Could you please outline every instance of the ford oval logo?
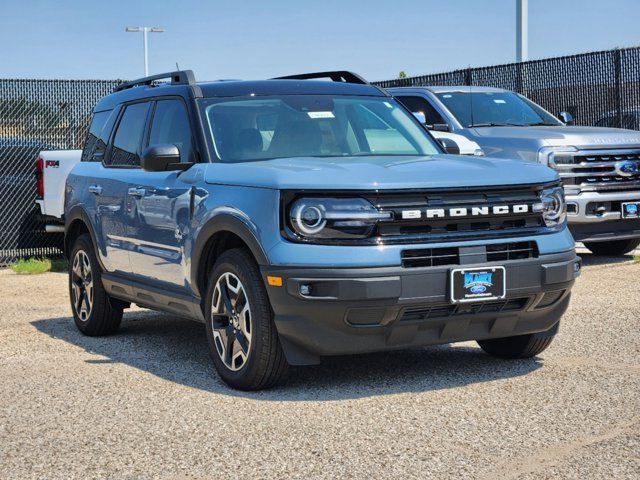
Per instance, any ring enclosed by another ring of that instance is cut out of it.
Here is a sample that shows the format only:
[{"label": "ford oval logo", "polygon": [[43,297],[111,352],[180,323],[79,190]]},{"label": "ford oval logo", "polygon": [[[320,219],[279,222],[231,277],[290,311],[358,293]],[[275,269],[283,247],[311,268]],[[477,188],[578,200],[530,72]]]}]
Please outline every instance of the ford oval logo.
[{"label": "ford oval logo", "polygon": [[640,164],[636,162],[630,161],[620,161],[615,164],[615,169],[617,174],[621,176],[632,176],[640,173]]},{"label": "ford oval logo", "polygon": [[484,293],[487,289],[488,288],[484,285],[476,285],[470,288],[471,293],[475,294],[479,294]]}]

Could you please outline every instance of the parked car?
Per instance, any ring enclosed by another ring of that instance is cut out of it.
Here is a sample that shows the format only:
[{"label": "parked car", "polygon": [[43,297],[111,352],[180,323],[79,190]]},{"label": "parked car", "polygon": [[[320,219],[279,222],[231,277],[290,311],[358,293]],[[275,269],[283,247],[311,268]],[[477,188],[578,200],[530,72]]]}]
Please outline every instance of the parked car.
[{"label": "parked car", "polygon": [[499,158],[518,158],[525,161],[547,165],[557,170],[564,184],[570,230],[577,241],[582,241],[595,255],[622,255],[640,246],[640,217],[637,212],[640,207],[640,132],[619,129],[571,126],[571,116],[563,111],[564,123],[539,106],[523,96],[506,90],[486,87],[450,86],[402,87],[387,89],[412,111],[428,111],[427,119],[428,127],[452,132],[463,136],[477,143],[487,156]]},{"label": "parked car", "polygon": [[[89,135],[80,163],[71,170],[66,183],[65,219],[71,305],[76,325],[87,336],[115,333],[130,303],[203,321],[213,363],[223,380],[237,389],[263,389],[282,380],[289,365],[317,364],[323,356],[391,350],[475,339],[488,354],[518,359],[537,355],[550,344],[570,300],[570,291],[581,266],[566,221],[564,195],[557,173],[545,166],[510,160],[447,156],[425,128],[387,93],[349,72],[326,72],[259,81],[195,82],[192,71],[179,71],[126,83],[96,104]],[[154,195],[153,222],[142,204]],[[174,205],[189,205],[186,217]],[[171,83],[155,84],[166,77]]]}]

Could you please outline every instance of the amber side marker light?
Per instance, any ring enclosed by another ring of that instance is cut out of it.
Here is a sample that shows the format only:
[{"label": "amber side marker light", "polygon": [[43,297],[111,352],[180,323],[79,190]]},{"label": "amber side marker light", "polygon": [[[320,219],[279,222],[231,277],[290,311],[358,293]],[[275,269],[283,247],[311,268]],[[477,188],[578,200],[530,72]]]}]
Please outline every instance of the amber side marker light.
[{"label": "amber side marker light", "polygon": [[283,285],[283,281],[282,277],[268,275],[267,278],[267,282],[269,286],[280,287]]}]

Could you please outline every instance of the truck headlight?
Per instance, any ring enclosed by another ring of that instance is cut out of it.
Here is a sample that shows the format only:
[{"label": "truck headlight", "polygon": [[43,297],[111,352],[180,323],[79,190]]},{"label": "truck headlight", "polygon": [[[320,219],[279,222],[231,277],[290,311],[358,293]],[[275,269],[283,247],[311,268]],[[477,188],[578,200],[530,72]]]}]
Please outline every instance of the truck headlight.
[{"label": "truck headlight", "polygon": [[362,198],[325,198],[303,197],[294,201],[289,208],[289,224],[294,233],[299,237],[310,240],[317,239],[359,239],[366,238],[372,235],[378,222],[392,219],[392,212],[381,212],[373,204]]},{"label": "truck headlight", "polygon": [[533,210],[541,213],[547,227],[553,227],[563,224],[566,220],[566,205],[564,195],[564,189],[560,186],[543,189],[540,194],[540,202],[534,205]]},{"label": "truck headlight", "polygon": [[556,169],[557,165],[568,164],[574,164],[574,156],[578,149],[572,146],[561,147],[544,147],[539,150],[538,155],[538,162],[549,167]]}]

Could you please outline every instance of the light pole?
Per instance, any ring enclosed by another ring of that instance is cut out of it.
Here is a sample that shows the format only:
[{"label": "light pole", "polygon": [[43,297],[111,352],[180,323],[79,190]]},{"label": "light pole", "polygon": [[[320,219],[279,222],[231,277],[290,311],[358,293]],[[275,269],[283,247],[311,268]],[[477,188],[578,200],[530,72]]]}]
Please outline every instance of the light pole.
[{"label": "light pole", "polygon": [[160,27],[126,27],[125,31],[128,32],[135,32],[133,33],[142,32],[143,34],[144,58],[144,69],[145,77],[148,76],[148,47],[147,34],[148,32],[155,33],[160,33],[164,32],[164,29]]},{"label": "light pole", "polygon": [[526,62],[528,59],[528,0],[516,0],[516,62]]}]

